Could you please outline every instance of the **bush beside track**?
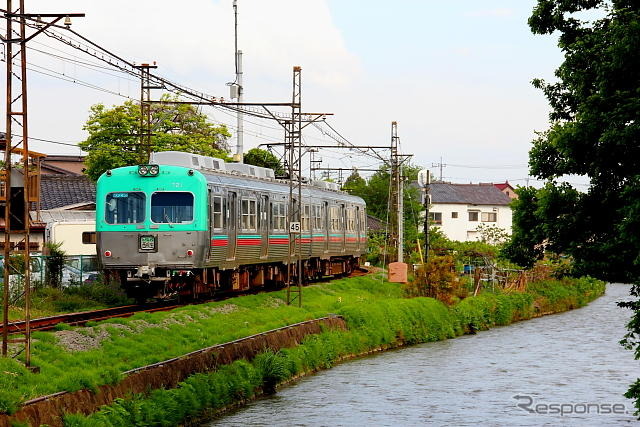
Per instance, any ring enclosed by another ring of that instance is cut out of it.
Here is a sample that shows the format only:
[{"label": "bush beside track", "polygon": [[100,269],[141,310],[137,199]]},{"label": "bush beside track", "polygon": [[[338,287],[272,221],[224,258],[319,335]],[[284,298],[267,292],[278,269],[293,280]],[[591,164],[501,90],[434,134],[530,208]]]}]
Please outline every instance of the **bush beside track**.
[{"label": "bush beside track", "polygon": [[[34,345],[34,363],[41,368],[41,374],[33,374],[11,360],[0,360],[0,410],[13,413],[25,399],[62,390],[94,389],[99,385],[117,383],[126,370],[160,361],[198,349],[289,324],[334,313],[344,316],[350,329],[346,332],[328,332],[308,338],[298,347],[282,350],[276,354],[265,353],[252,361],[239,361],[211,373],[193,375],[176,389],[152,391],[150,395],[121,400],[88,417],[69,415],[65,420],[68,425],[97,425],[174,424],[201,413],[204,408],[220,408],[247,399],[290,378],[330,366],[341,359],[381,349],[448,338],[552,312],[558,312],[584,305],[604,293],[604,283],[590,278],[555,280],[532,284],[527,293],[484,294],[464,300],[451,308],[429,298],[403,299],[399,287],[369,276],[341,280],[305,288],[303,309],[283,305],[283,292],[239,297],[222,302],[184,307],[169,313],[142,314],[96,326],[106,335],[96,348],[73,352],[61,348],[54,333],[37,333]],[[77,329],[78,333],[92,334],[91,329]]]}]

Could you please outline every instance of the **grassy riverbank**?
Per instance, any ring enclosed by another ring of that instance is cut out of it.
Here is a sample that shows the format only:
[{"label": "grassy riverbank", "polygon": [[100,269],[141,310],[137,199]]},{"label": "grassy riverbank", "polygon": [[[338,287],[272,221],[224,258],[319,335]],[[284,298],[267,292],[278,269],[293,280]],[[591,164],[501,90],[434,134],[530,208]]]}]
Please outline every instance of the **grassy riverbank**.
[{"label": "grassy riverbank", "polygon": [[181,308],[170,313],[147,313],[87,328],[35,334],[33,362],[42,369],[40,374],[30,373],[13,360],[0,360],[0,411],[13,412],[24,399],[63,390],[74,390],[118,382],[125,370],[170,358],[198,349],[289,324],[334,313],[344,315],[350,328],[345,332],[328,332],[309,338],[299,347],[261,356],[252,362],[237,362],[212,373],[192,376],[177,389],[153,391],[150,396],[123,400],[90,417],[69,416],[67,423],[84,425],[107,424],[118,425],[153,424],[163,420],[166,426],[209,407],[221,407],[252,396],[276,383],[307,372],[328,367],[342,358],[382,348],[451,338],[465,333],[532,317],[539,313],[562,311],[583,305],[603,293],[605,284],[588,278],[538,283],[527,293],[488,294],[466,299],[451,308],[429,298],[403,299],[399,287],[371,277],[358,277],[305,288],[304,308],[283,305],[283,292],[239,297],[222,302]]},{"label": "grassy riverbank", "polygon": [[[31,318],[52,316],[57,314],[93,310],[130,304],[135,302],[131,299],[127,298],[123,291],[117,286],[97,282],[89,284],[70,286],[63,289],[57,289],[49,287],[36,288],[35,292],[31,295]],[[19,298],[9,308],[9,321],[23,320],[25,316],[23,299]],[[0,317],[4,308],[0,307]],[[3,288],[0,284],[0,294]]]}]

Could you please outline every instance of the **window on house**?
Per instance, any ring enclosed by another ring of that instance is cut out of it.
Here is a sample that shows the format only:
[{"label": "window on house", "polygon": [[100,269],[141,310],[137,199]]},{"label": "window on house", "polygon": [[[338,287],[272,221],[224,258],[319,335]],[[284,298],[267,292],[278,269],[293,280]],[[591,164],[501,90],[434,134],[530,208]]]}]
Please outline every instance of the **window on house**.
[{"label": "window on house", "polygon": [[479,212],[477,211],[468,211],[468,217],[470,222],[477,222],[479,219]]},{"label": "window on house", "polygon": [[451,214],[451,218],[456,219],[458,218],[458,212],[452,212]]},{"label": "window on house", "polygon": [[96,232],[83,232],[82,235],[82,243],[85,244],[95,244],[97,243]]},{"label": "window on house", "polygon": [[440,212],[430,212],[429,215],[430,222],[437,225],[441,225],[442,223],[442,213]]},{"label": "window on house", "polygon": [[285,230],[286,221],[286,217],[285,204],[282,202],[274,202],[272,205],[272,228],[275,230]]},{"label": "window on house", "polygon": [[497,220],[497,213],[495,212],[482,212],[481,217],[481,221],[484,222],[496,222]]},{"label": "window on house", "polygon": [[242,206],[242,228],[246,230],[256,230],[257,207],[256,200],[246,199],[241,200]]}]

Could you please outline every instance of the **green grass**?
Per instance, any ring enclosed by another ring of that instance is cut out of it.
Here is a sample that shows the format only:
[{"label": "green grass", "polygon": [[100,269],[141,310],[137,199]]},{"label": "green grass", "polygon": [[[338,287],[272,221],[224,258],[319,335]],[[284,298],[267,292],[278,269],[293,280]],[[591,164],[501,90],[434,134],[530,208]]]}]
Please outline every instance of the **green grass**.
[{"label": "green grass", "polygon": [[[117,383],[124,371],[184,354],[191,351],[301,321],[336,313],[345,316],[349,327],[349,332],[329,332],[308,338],[302,346],[281,351],[277,357],[285,357],[286,378],[298,373],[330,366],[341,357],[384,346],[394,346],[399,340],[409,344],[446,339],[468,332],[531,317],[539,308],[566,307],[565,298],[582,305],[604,292],[604,283],[589,279],[549,283],[540,289],[541,294],[488,294],[466,299],[451,309],[430,298],[403,299],[400,287],[371,277],[357,277],[304,288],[304,308],[283,305],[284,292],[243,296],[220,302],[180,308],[171,312],[147,313],[103,323],[106,337],[97,348],[85,351],[71,352],[61,347],[52,332],[34,333],[33,362],[42,369],[40,374],[31,373],[12,360],[0,360],[0,411],[12,413],[26,399],[63,390],[94,389],[99,385]],[[177,393],[182,397],[169,406],[179,413],[191,415],[210,405],[211,399],[217,402],[214,407],[222,406],[241,397],[249,397],[270,378],[271,383],[280,380],[282,371],[262,362],[257,373],[251,374],[259,360],[253,363],[236,363],[213,374],[203,374],[197,387],[184,385],[177,389],[152,392],[152,397],[165,402],[172,399],[162,393]],[[138,402],[147,401],[141,397],[133,400],[120,401],[119,406],[108,409],[128,418],[126,423],[112,425],[130,425],[136,417],[147,420],[155,416],[150,408],[137,408]],[[209,381],[237,381],[237,392],[213,390],[200,400],[195,390],[208,387]],[[228,378],[215,380],[209,377],[222,372],[232,372]],[[548,296],[554,292],[560,296],[553,300]],[[126,405],[134,405],[122,415]],[[73,418],[68,421],[81,422],[79,417]],[[85,334],[87,329],[75,329]]]},{"label": "green grass", "polygon": [[[56,314],[92,310],[130,304],[134,301],[127,298],[123,291],[116,285],[112,285],[96,282],[96,283],[71,286],[64,289],[57,289],[46,287],[37,289],[31,296],[31,318],[51,316]],[[9,309],[9,317],[11,321],[24,319],[24,301],[20,300]],[[0,318],[4,309],[0,306]],[[0,293],[2,288],[0,285]]]}]

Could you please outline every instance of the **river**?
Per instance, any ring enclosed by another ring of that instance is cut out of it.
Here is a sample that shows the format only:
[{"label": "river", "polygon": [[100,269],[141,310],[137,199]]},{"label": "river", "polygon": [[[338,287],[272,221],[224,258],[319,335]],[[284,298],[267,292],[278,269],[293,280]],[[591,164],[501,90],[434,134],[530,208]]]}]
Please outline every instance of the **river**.
[{"label": "river", "polygon": [[616,301],[628,299],[629,285],[612,284],[607,287],[606,295],[580,309],[518,323],[454,339],[405,348],[347,362],[299,381],[278,391],[276,395],[260,399],[234,412],[212,421],[206,425],[332,426],[433,425],[612,425],[635,423],[632,402],[622,396],[631,382],[640,376],[640,362],[633,360],[633,352],[624,350],[618,343],[624,334],[630,311],[616,307]]}]

